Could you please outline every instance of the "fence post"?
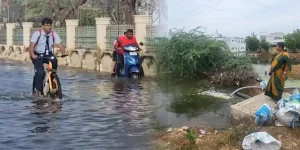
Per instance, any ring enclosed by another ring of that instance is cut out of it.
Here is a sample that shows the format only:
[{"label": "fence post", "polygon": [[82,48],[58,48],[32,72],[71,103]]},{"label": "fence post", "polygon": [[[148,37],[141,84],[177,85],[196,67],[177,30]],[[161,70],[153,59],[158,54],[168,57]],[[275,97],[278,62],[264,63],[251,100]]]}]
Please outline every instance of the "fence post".
[{"label": "fence post", "polygon": [[106,48],[106,27],[111,24],[110,23],[111,19],[109,18],[95,18],[96,22],[97,41],[97,45],[103,52]]},{"label": "fence post", "polygon": [[138,42],[142,42],[145,43],[145,38],[147,35],[147,25],[151,25],[151,17],[153,16],[149,15],[134,15],[135,27],[135,35],[136,37]]},{"label": "fence post", "polygon": [[76,32],[76,27],[78,26],[79,22],[79,20],[77,19],[69,19],[65,20],[66,22],[66,49],[67,47],[68,51],[76,49],[75,48]]},{"label": "fence post", "polygon": [[23,29],[23,45],[26,47],[28,47],[30,43],[31,33],[31,28],[32,28],[34,23],[32,22],[24,22],[22,23]]},{"label": "fence post", "polygon": [[[96,32],[97,46],[99,51],[98,54],[102,56],[99,57],[103,57],[104,56],[104,52],[106,48],[106,34],[107,36],[106,28],[109,24],[110,25],[111,18],[105,17],[107,18],[95,18],[96,22]],[[100,63],[100,67],[99,69],[101,73],[103,70],[103,62]]]},{"label": "fence post", "polygon": [[14,30],[16,26],[15,23],[8,23],[6,24],[7,32],[7,41],[6,45],[8,46],[12,46],[13,44],[13,38],[14,32],[13,34],[14,31],[12,30]]}]

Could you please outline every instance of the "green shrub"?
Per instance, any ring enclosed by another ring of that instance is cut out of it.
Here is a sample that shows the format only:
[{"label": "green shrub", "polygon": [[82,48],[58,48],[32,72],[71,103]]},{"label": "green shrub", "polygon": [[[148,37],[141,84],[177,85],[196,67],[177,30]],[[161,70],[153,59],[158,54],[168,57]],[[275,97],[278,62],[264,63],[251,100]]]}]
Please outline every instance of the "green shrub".
[{"label": "green shrub", "polygon": [[[247,56],[236,56],[230,52],[228,47],[226,43],[222,41],[217,41],[212,37],[205,35],[197,28],[187,32],[180,30],[170,31],[168,38],[165,38],[158,41],[157,46],[158,51],[157,58],[161,74],[166,75],[171,75],[172,77],[183,78],[189,78],[200,77],[204,75],[210,77],[215,76],[214,73],[217,74],[221,73],[221,77],[223,78],[222,73],[225,72],[230,76],[233,74],[239,75],[237,74],[247,72],[252,72],[251,58]],[[230,82],[234,80],[234,77]]]}]

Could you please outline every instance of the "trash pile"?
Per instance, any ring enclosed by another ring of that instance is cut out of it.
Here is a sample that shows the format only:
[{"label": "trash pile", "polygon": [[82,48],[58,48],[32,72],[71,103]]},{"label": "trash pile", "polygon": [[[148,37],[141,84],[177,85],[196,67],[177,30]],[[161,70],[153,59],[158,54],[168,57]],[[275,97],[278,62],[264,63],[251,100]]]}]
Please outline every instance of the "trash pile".
[{"label": "trash pile", "polygon": [[[281,99],[281,100],[277,102],[278,108],[271,108],[268,104],[264,104],[260,109],[255,112],[256,119],[255,121],[257,125],[270,125],[274,123],[275,123],[276,126],[286,126],[292,128],[296,128],[294,127],[300,126],[300,120],[299,116],[300,112],[300,95],[298,90],[296,90],[293,95],[288,98]],[[243,141],[242,146],[244,150],[278,150],[280,149],[282,145],[281,141],[276,140],[276,139],[267,133],[265,132],[255,132],[245,137]]]},{"label": "trash pile", "polygon": [[300,93],[295,93],[297,94],[294,94],[288,98],[281,99],[281,100],[277,102],[278,108],[271,108],[269,105],[265,104],[257,111],[255,112],[256,120],[256,124],[261,126],[266,125],[270,125],[274,123],[274,121],[276,126],[286,126],[292,128],[297,127],[295,126],[300,126],[300,121],[299,117],[300,113]]},{"label": "trash pile", "polygon": [[276,139],[267,133],[265,132],[255,132],[245,137],[243,141],[242,146],[244,150],[278,150],[280,149],[282,145],[281,141],[276,140]]}]

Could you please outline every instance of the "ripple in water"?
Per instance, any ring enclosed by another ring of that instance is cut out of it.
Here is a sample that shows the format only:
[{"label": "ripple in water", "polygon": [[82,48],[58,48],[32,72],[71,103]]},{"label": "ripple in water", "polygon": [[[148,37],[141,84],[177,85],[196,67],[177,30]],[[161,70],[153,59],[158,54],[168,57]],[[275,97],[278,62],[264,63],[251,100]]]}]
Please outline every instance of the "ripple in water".
[{"label": "ripple in water", "polygon": [[146,89],[147,84],[125,80],[113,80],[105,76],[97,76],[93,73],[89,73],[84,71],[70,71],[70,69],[60,69],[58,73],[61,78],[64,91],[64,98],[62,102],[57,102],[41,101],[33,103],[31,94],[32,72],[32,68],[30,64],[18,64],[0,61],[0,77],[6,77],[1,79],[0,92],[0,149],[47,149],[55,147],[62,150],[71,149],[148,149],[151,136],[150,130],[150,119],[153,108],[149,100],[150,93]]}]

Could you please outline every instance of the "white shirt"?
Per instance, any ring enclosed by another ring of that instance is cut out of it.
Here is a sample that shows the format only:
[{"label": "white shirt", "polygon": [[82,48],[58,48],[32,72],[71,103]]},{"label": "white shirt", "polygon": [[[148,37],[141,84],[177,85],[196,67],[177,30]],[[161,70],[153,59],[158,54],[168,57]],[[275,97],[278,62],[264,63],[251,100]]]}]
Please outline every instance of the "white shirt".
[{"label": "white shirt", "polygon": [[60,44],[61,42],[61,40],[59,36],[56,32],[52,31],[54,36],[54,42],[53,39],[51,31],[48,35],[46,35],[46,33],[42,30],[41,29],[41,33],[40,35],[40,31],[35,31],[32,36],[30,42],[36,43],[39,37],[40,37],[40,38],[34,49],[37,53],[43,53],[45,52],[46,40],[47,39],[46,36],[50,36],[49,37],[49,50],[52,51],[52,48],[54,44]]}]

